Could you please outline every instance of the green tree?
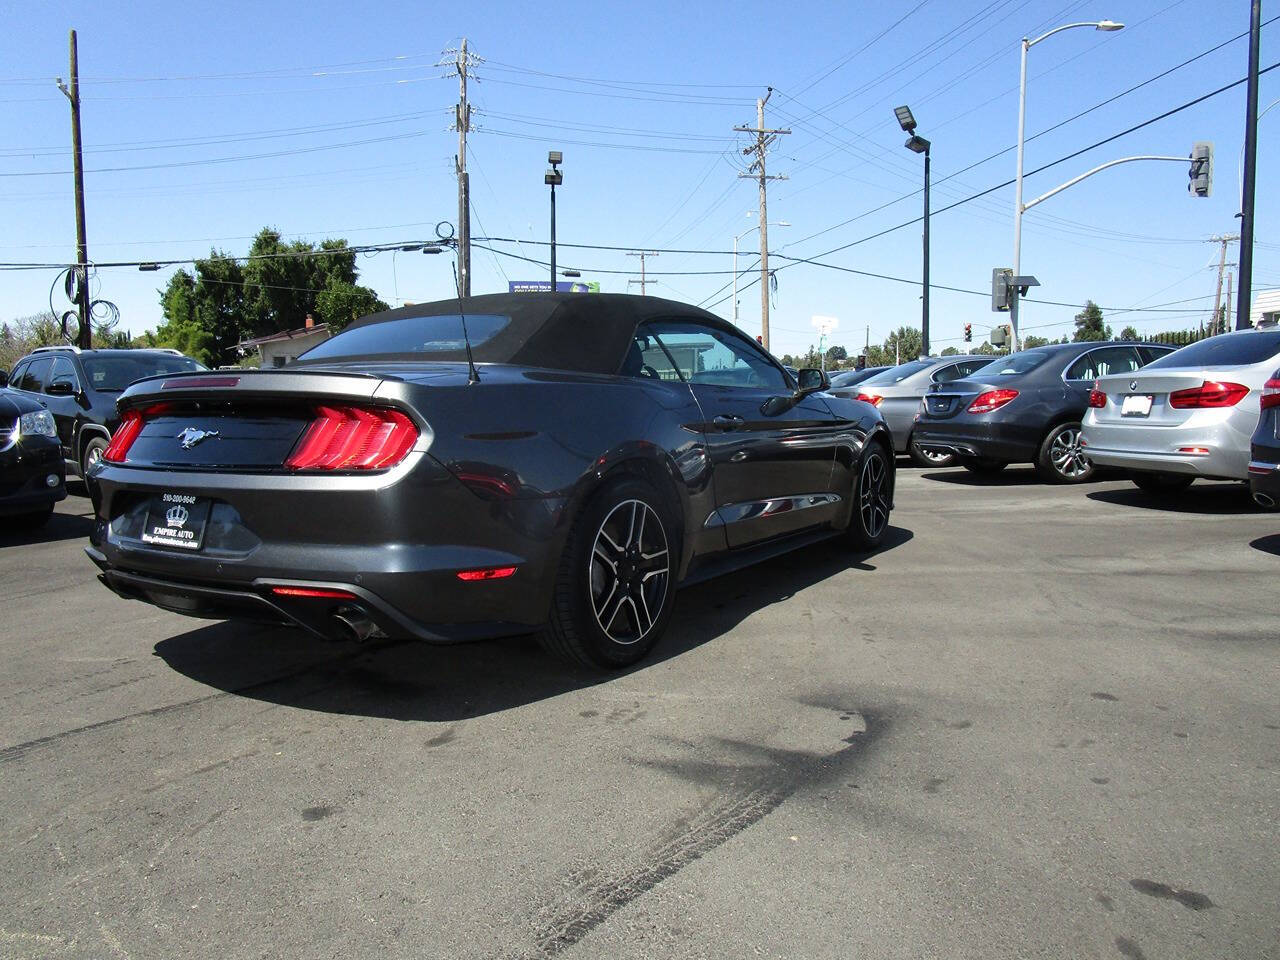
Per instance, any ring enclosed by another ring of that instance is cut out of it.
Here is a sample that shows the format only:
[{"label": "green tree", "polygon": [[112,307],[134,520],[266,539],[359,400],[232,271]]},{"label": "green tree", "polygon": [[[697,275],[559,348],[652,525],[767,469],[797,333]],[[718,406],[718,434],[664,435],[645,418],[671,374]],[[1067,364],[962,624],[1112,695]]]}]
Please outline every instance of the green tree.
[{"label": "green tree", "polygon": [[940,355],[946,357],[960,354],[961,352],[956,346],[948,346],[941,351]]},{"label": "green tree", "polygon": [[336,330],[340,330],[359,317],[389,309],[388,304],[380,300],[371,289],[353,284],[340,279],[331,279],[327,287],[317,295],[315,302],[315,311],[318,320],[328,323]]},{"label": "green tree", "polygon": [[1126,341],[1136,341],[1140,339],[1140,336],[1136,328],[1131,325],[1124,327],[1120,334],[1120,339]]},{"label": "green tree", "polygon": [[971,351],[972,353],[982,355],[995,355],[1002,352],[994,347],[988,342],[984,340],[978,347]]},{"label": "green tree", "polygon": [[1111,328],[1105,324],[1101,308],[1091,300],[1087,300],[1084,309],[1073,318],[1076,326],[1073,342],[1085,342],[1109,340],[1112,336]]},{"label": "green tree", "polygon": [[56,345],[64,343],[61,333],[61,324],[59,318],[47,311],[17,318],[0,326],[0,368],[8,372],[19,359],[38,346]]},{"label": "green tree", "polygon": [[903,363],[917,359],[921,352],[923,341],[922,333],[918,328],[900,327],[895,331],[891,332],[884,342],[884,349],[887,357],[897,357],[899,362]]},{"label": "green tree", "polygon": [[1031,349],[1042,346],[1050,345],[1051,339],[1034,335],[1030,335],[1023,338],[1023,345],[1024,349]]}]

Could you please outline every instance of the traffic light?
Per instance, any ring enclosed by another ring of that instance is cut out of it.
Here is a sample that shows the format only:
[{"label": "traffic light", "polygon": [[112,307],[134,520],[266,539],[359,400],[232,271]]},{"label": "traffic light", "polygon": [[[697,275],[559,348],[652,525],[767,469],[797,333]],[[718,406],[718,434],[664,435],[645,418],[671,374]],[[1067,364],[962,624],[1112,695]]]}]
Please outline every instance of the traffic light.
[{"label": "traffic light", "polygon": [[972,343],[972,326],[969,322],[964,325],[964,343]]},{"label": "traffic light", "polygon": [[1194,143],[1192,151],[1189,157],[1190,163],[1188,175],[1190,180],[1188,189],[1191,194],[1198,197],[1210,197],[1212,187],[1213,157],[1213,143],[1204,141]]},{"label": "traffic light", "polygon": [[992,301],[991,308],[993,312],[1010,312],[1010,287],[1014,271],[1008,268],[992,268]]}]

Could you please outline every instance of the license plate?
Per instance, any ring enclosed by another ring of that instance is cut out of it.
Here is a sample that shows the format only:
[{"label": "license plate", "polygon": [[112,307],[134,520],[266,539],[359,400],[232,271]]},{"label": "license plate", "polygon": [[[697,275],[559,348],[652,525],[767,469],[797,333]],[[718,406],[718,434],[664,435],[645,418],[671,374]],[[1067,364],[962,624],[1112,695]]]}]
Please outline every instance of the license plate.
[{"label": "license plate", "polygon": [[1153,397],[1149,395],[1126,395],[1123,400],[1121,412],[1121,416],[1148,417],[1152,407]]},{"label": "license plate", "polygon": [[201,549],[205,528],[212,504],[208,499],[177,492],[166,492],[153,498],[141,538],[144,543],[188,551],[197,551]]}]

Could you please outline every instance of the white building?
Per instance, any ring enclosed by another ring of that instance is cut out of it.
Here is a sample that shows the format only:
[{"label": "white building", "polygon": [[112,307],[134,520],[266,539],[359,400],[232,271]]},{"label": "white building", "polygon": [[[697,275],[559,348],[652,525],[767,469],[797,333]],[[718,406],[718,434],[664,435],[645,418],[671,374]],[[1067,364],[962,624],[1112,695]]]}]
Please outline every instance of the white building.
[{"label": "white building", "polygon": [[262,369],[283,367],[304,352],[326,340],[332,335],[328,323],[315,324],[312,317],[308,314],[305,327],[273,334],[240,342],[236,346],[239,355],[244,356],[256,350],[261,355],[261,365]]},{"label": "white building", "polygon": [[1280,320],[1280,289],[1262,291],[1255,294],[1249,320],[1256,327],[1260,321],[1275,323]]}]

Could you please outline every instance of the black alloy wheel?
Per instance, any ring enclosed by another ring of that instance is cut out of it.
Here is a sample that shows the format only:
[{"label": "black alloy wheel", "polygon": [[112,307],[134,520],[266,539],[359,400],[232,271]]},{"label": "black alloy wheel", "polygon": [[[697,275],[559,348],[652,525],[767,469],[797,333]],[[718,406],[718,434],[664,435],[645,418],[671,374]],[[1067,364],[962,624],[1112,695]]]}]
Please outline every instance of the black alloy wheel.
[{"label": "black alloy wheel", "polygon": [[1134,472],[1129,476],[1133,483],[1144,493],[1154,496],[1170,496],[1183,492],[1193,484],[1194,477],[1176,474],[1170,474],[1147,472]]},{"label": "black alloy wheel", "polygon": [[908,454],[913,463],[921,467],[943,468],[953,466],[958,458],[952,453],[937,450],[921,448],[913,438],[908,445]]},{"label": "black alloy wheel", "polygon": [[1058,425],[1044,438],[1037,456],[1036,465],[1037,471],[1043,479],[1053,483],[1064,484],[1083,483],[1093,476],[1094,466],[1091,460],[1085,455],[1081,446],[1081,423],[1073,422]]},{"label": "black alloy wheel", "polygon": [[540,638],[547,649],[563,658],[596,667],[617,668],[637,662],[652,648],[664,630],[673,606],[678,553],[669,507],[645,481],[629,478],[609,484],[589,500],[572,529],[556,582],[550,619]]},{"label": "black alloy wheel", "polygon": [[858,470],[853,496],[853,502],[847,536],[854,549],[865,550],[880,546],[888,527],[891,504],[892,487],[889,456],[882,445],[877,442],[871,442],[867,446]]}]

